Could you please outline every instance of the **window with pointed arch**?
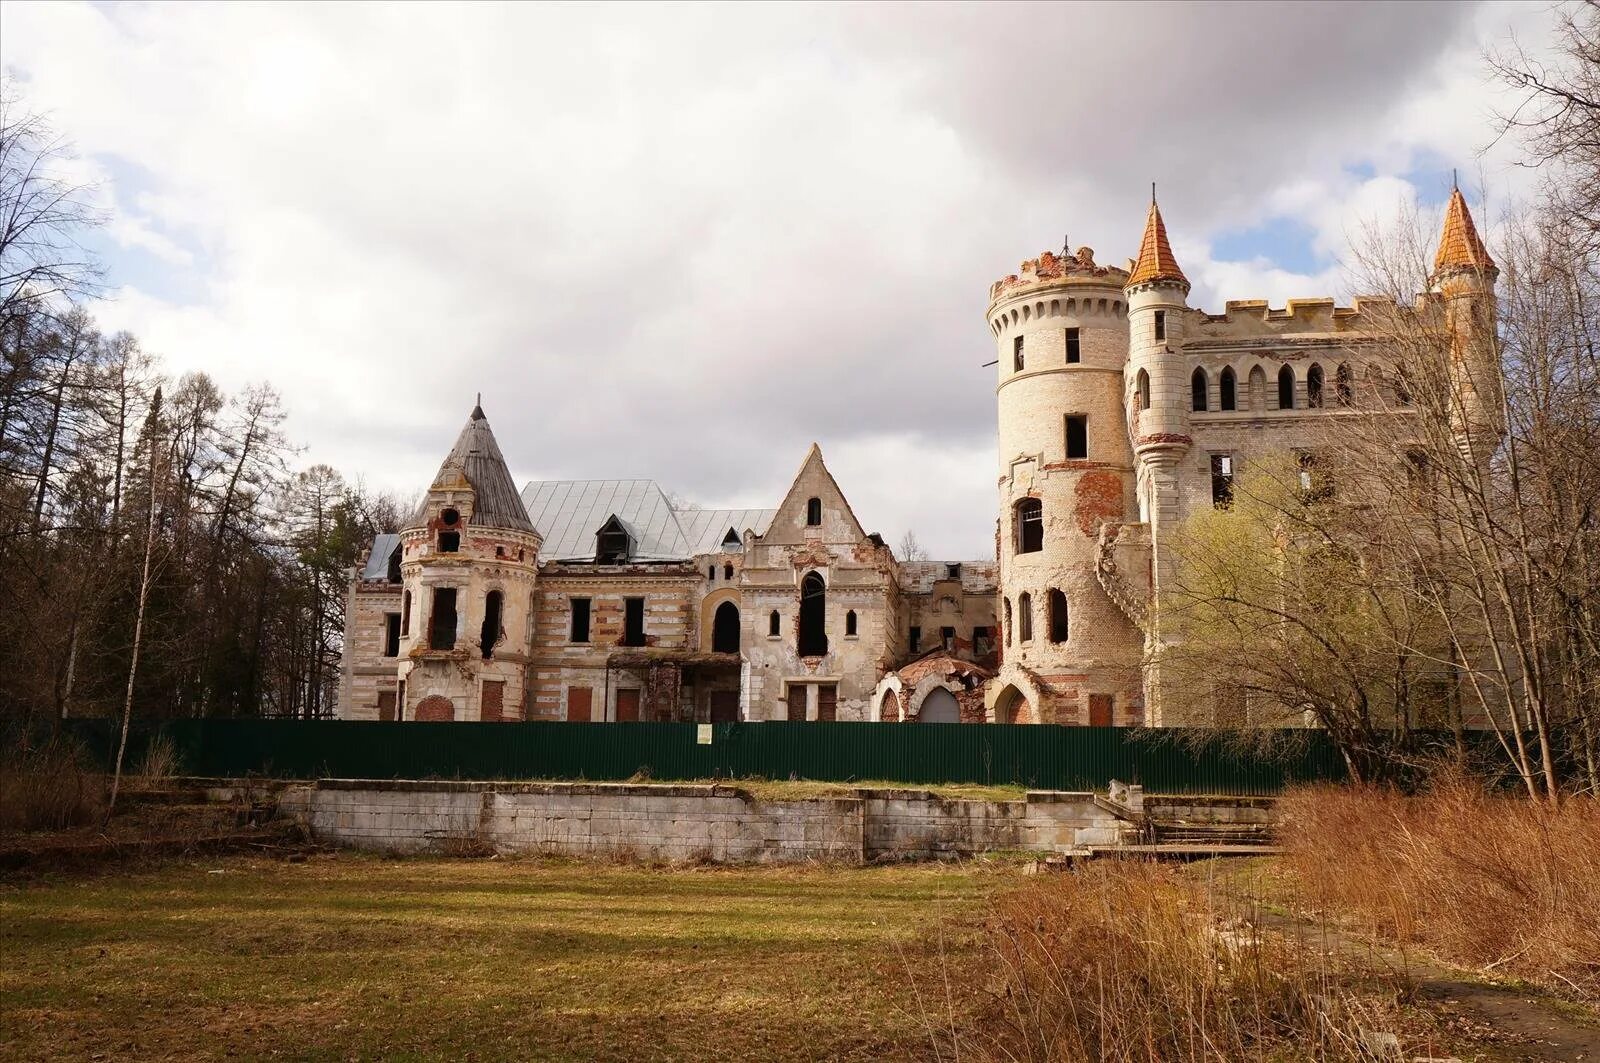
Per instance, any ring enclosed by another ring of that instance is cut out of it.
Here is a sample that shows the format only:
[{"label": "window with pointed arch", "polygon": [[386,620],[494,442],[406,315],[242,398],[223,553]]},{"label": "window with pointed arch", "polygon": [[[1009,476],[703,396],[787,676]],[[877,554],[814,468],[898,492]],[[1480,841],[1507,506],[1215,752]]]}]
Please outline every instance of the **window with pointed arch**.
[{"label": "window with pointed arch", "polygon": [[1031,594],[1024,592],[1018,597],[1017,610],[1018,637],[1020,642],[1027,642],[1032,640]]},{"label": "window with pointed arch", "polygon": [[1151,400],[1149,376],[1147,370],[1141,369],[1136,376],[1136,389],[1135,394],[1136,412],[1141,412],[1149,409]]},{"label": "window with pointed arch", "polygon": [[826,586],[822,577],[816,572],[810,572],[803,578],[801,585],[797,650],[799,655],[803,657],[827,655],[828,643],[826,629]]},{"label": "window with pointed arch", "polygon": [[769,637],[778,637],[781,633],[781,621],[779,612],[776,610],[772,610],[769,615]]},{"label": "window with pointed arch", "polygon": [[1206,412],[1208,407],[1208,378],[1204,368],[1198,367],[1193,372],[1191,380],[1191,390],[1192,410],[1196,412]]},{"label": "window with pointed arch", "polygon": [[1041,551],[1043,543],[1042,502],[1036,498],[1025,498],[1016,503],[1014,510],[1014,540],[1016,553],[1028,553]]},{"label": "window with pointed arch", "polygon": [[1237,386],[1236,375],[1231,367],[1224,367],[1219,379],[1219,410],[1224,411],[1235,411],[1237,407]]},{"label": "window with pointed arch", "polygon": [[718,653],[736,654],[740,652],[740,621],[738,608],[732,601],[724,601],[717,607],[713,616],[712,651]]},{"label": "window with pointed arch", "polygon": [[1347,362],[1341,362],[1337,368],[1335,379],[1335,393],[1337,404],[1345,408],[1353,404],[1353,376],[1350,366]]},{"label": "window with pointed arch", "polygon": [[1318,364],[1313,364],[1308,369],[1306,379],[1307,408],[1321,408],[1323,404],[1323,395],[1324,375],[1322,367]]},{"label": "window with pointed arch", "polygon": [[1069,637],[1069,620],[1067,600],[1063,592],[1058,589],[1051,589],[1048,595],[1048,610],[1049,640],[1053,643],[1065,643]]},{"label": "window with pointed arch", "polygon": [[1278,375],[1278,406],[1280,410],[1291,410],[1295,408],[1295,381],[1293,371],[1290,366],[1285,365],[1280,368]]}]

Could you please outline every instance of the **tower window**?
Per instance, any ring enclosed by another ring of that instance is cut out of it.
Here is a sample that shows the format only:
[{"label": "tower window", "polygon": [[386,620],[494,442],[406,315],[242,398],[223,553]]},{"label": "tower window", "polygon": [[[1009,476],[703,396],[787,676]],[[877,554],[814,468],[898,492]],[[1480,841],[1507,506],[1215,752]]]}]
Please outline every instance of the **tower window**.
[{"label": "tower window", "polygon": [[1065,357],[1066,363],[1071,364],[1080,363],[1081,357],[1080,328],[1073,327],[1065,329],[1065,347],[1066,353]]},{"label": "tower window", "polygon": [[457,590],[453,588],[435,588],[433,595],[433,605],[429,635],[429,647],[434,650],[453,650],[455,645],[457,620],[456,609]]},{"label": "tower window", "polygon": [[401,625],[401,635],[405,636],[409,635],[411,607],[411,592],[408,590],[403,593],[402,602]]},{"label": "tower window", "polygon": [[1149,410],[1151,399],[1150,380],[1147,370],[1141,369],[1136,378],[1136,411]]},{"label": "tower window", "polygon": [[1280,410],[1291,410],[1295,408],[1295,384],[1293,371],[1287,364],[1280,368],[1278,376],[1278,404]]},{"label": "tower window", "polygon": [[1013,609],[1010,599],[1003,599],[1003,611],[1004,615],[1003,619],[1004,635],[1006,646],[1011,644],[1014,627],[1013,624]]},{"label": "tower window", "polygon": [[586,597],[580,598],[574,597],[569,600],[570,619],[569,634],[569,641],[576,644],[583,644],[590,642],[591,608],[591,600]]},{"label": "tower window", "polygon": [[1024,642],[1031,641],[1032,631],[1031,597],[1029,593],[1025,592],[1019,596],[1017,605],[1018,617],[1018,633],[1019,641]]},{"label": "tower window", "polygon": [[780,634],[780,613],[776,610],[772,610],[769,616],[769,636],[777,638]]},{"label": "tower window", "polygon": [[1228,454],[1213,454],[1210,458],[1211,486],[1213,505],[1218,508],[1225,508],[1232,503],[1233,492],[1233,480],[1234,472],[1232,455]]},{"label": "tower window", "polygon": [[491,591],[485,596],[484,617],[480,632],[480,647],[483,659],[492,659],[494,648],[500,638],[502,626],[502,607],[503,597],[500,591]]},{"label": "tower window", "polygon": [[1208,407],[1208,378],[1203,368],[1197,367],[1194,371],[1191,378],[1192,410],[1196,412],[1206,412]]},{"label": "tower window", "polygon": [[1024,351],[1024,338],[1021,336],[1016,336],[1013,342],[1013,358],[1014,372],[1022,372],[1025,364]]},{"label": "tower window", "polygon": [[621,646],[638,647],[646,645],[645,630],[645,599],[641,597],[625,597],[624,602],[624,629]]},{"label": "tower window", "polygon": [[800,656],[823,656],[829,651],[826,630],[826,586],[821,576],[812,571],[802,580],[800,602],[799,631],[797,649]]},{"label": "tower window", "polygon": [[460,533],[453,531],[440,531],[437,537],[437,548],[440,553],[453,553],[459,551],[460,541]]},{"label": "tower window", "polygon": [[852,610],[846,612],[845,623],[845,635],[853,637],[857,635],[857,614]]},{"label": "tower window", "polygon": [[1052,589],[1048,595],[1048,610],[1049,638],[1052,643],[1063,643],[1069,640],[1069,627],[1068,604],[1064,593],[1057,589]]},{"label": "tower window", "polygon": [[1025,498],[1017,503],[1014,509],[1014,524],[1015,548],[1017,553],[1040,552],[1043,543],[1042,504],[1038,498]]},{"label": "tower window", "polygon": [[1237,393],[1236,376],[1231,367],[1225,367],[1222,371],[1219,383],[1219,409],[1223,411],[1234,411],[1237,407]]},{"label": "tower window", "polygon": [[819,527],[822,523],[822,504],[819,498],[812,497],[807,501],[806,524],[811,527]]},{"label": "tower window", "polygon": [[401,624],[401,614],[389,613],[385,615],[385,638],[383,656],[392,658],[399,656],[399,648]]},{"label": "tower window", "polygon": [[1323,389],[1324,377],[1322,368],[1317,364],[1313,364],[1308,371],[1306,379],[1307,404],[1308,408],[1319,408],[1323,406]]},{"label": "tower window", "polygon": [[1154,314],[1154,337],[1156,341],[1161,342],[1165,341],[1167,336],[1166,321],[1166,311],[1162,310],[1157,310]]},{"label": "tower window", "polygon": [[714,582],[716,578],[716,567],[714,564],[709,566],[708,565],[707,578],[709,582]]},{"label": "tower window", "polygon": [[1066,458],[1071,459],[1082,459],[1087,458],[1087,415],[1067,415],[1065,420],[1066,428]]}]

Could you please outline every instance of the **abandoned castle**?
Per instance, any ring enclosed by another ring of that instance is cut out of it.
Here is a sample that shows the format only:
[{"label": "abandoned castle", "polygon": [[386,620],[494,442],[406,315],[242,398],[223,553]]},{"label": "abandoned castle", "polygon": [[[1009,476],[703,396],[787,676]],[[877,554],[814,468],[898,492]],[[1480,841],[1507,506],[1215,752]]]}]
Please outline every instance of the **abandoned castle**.
[{"label": "abandoned castle", "polygon": [[[1137,259],[1126,269],[1096,263],[1092,251],[1041,255],[991,287],[986,323],[998,348],[999,558],[936,563],[898,560],[882,538],[863,529],[815,445],[773,510],[680,509],[652,480],[533,481],[518,493],[483,410],[476,407],[417,509],[398,534],[380,535],[350,585],[338,716],[348,719],[637,721],[823,720],[1161,725],[1165,721],[1147,662],[1159,659],[1147,614],[1174,562],[1162,546],[1186,515],[1227,498],[1235,468],[1254,454],[1310,447],[1315,427],[1355,411],[1358,388],[1384,376],[1385,350],[1368,304],[1230,302],[1219,316],[1187,306],[1189,288],[1153,199]],[[1428,296],[1448,321],[1493,319],[1495,270],[1459,191],[1452,193]]]}]

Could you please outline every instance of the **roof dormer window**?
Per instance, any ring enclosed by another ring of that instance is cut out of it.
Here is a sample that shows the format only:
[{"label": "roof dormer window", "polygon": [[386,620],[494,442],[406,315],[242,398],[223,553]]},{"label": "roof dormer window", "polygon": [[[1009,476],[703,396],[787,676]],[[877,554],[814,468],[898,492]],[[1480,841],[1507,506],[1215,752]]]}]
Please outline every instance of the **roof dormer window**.
[{"label": "roof dormer window", "polygon": [[617,564],[626,562],[632,556],[633,538],[627,528],[619,518],[614,515],[597,531],[595,561],[599,564]]},{"label": "roof dormer window", "polygon": [[722,549],[727,550],[737,550],[740,546],[740,539],[734,528],[730,526],[727,531],[721,542]]}]

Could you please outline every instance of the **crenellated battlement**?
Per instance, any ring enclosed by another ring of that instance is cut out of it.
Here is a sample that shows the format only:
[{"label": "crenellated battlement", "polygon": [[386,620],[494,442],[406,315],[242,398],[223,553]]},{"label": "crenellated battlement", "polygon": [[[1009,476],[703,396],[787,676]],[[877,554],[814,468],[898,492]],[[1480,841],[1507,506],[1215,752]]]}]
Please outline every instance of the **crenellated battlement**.
[{"label": "crenellated battlement", "polygon": [[1080,247],[1074,254],[1068,255],[1045,251],[1036,258],[1022,262],[1018,272],[992,283],[990,292],[992,304],[1013,289],[1024,289],[1043,284],[1052,284],[1074,280],[1097,281],[1121,286],[1127,276],[1127,271],[1113,266],[1096,265],[1092,248]]},{"label": "crenellated battlement", "polygon": [[1269,337],[1328,334],[1383,333],[1402,315],[1425,315],[1427,307],[1426,297],[1419,299],[1413,308],[1401,308],[1389,297],[1364,296],[1355,298],[1351,306],[1338,306],[1333,298],[1290,299],[1284,307],[1271,307],[1266,300],[1228,300],[1221,315],[1196,310],[1192,339]]}]

